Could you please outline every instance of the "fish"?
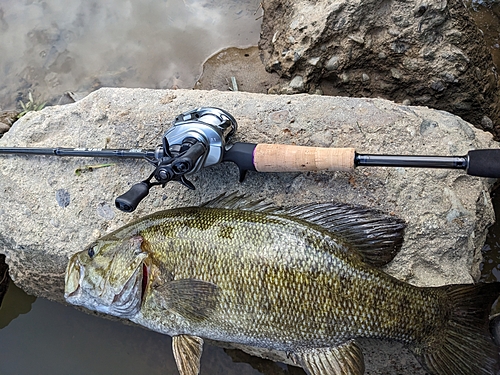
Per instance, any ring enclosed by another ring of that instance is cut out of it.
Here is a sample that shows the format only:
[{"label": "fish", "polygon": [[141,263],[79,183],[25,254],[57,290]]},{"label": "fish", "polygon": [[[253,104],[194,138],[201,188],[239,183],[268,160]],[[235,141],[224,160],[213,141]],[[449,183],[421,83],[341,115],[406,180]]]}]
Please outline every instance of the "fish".
[{"label": "fish", "polygon": [[489,325],[490,333],[493,339],[494,343],[498,346],[500,345],[500,313],[497,313],[489,317]]},{"label": "fish", "polygon": [[409,348],[427,371],[434,375],[491,375],[499,371],[499,352],[489,333],[488,315],[492,304],[500,293],[500,283],[487,283],[418,287],[397,279],[382,271],[381,267],[392,261],[402,247],[406,223],[395,216],[364,207],[330,202],[281,207],[233,193],[219,197],[201,206],[177,208],[157,212],[134,221],[100,238],[69,259],[65,275],[65,298],[68,303],[129,320],[154,331],[172,336],[172,347],[179,374],[184,375],[199,375],[204,340],[208,339],[285,352],[292,361],[310,375],[362,375],[365,367],[359,338],[400,341]]}]

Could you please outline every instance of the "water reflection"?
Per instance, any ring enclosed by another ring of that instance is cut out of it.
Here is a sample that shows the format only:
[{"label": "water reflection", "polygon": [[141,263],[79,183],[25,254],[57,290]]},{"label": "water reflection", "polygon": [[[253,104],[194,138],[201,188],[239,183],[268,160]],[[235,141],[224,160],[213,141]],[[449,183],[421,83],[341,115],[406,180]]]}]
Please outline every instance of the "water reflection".
[{"label": "water reflection", "polygon": [[26,94],[31,89],[40,100],[53,104],[64,91],[78,91],[89,92],[101,86],[161,88],[192,88],[201,70],[202,61],[216,51],[227,46],[246,46],[258,44],[261,20],[256,20],[260,0],[152,0],[148,1],[130,0],[97,1],[55,0],[29,0],[23,1],[5,0],[0,3],[0,43],[2,50],[0,56],[0,109],[14,108],[19,98],[18,92]]},{"label": "water reflection", "polygon": [[0,306],[0,330],[6,327],[15,319],[21,315],[27,313],[31,311],[32,305],[35,301],[37,297],[29,296],[23,291],[17,287],[10,281],[8,288],[3,301]]}]

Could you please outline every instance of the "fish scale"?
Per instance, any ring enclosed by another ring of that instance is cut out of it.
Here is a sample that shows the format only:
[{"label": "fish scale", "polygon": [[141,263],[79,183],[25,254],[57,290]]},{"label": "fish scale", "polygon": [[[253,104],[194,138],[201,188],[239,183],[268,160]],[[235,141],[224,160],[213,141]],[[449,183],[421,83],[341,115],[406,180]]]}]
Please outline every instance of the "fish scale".
[{"label": "fish scale", "polygon": [[[377,267],[390,261],[402,244],[404,224],[399,220],[377,212],[351,206],[332,204],[313,204],[278,210],[261,203],[240,203],[231,195],[203,206],[163,211],[131,223],[100,239],[86,251],[75,254],[67,265],[65,296],[68,302],[129,319],[150,329],[173,336],[174,353],[181,375],[197,375],[204,338],[287,352],[295,362],[312,375],[361,375],[364,368],[361,350],[355,340],[360,337],[396,340],[408,345],[429,373],[439,375],[490,375],[498,368],[498,351],[486,334],[488,310],[500,291],[499,283],[472,286],[466,285],[420,288],[391,277]],[[469,359],[463,361],[454,358],[461,355]]]},{"label": "fish scale", "polygon": [[[209,212],[196,211],[202,219],[195,225],[190,213],[185,213],[186,220],[179,211],[161,218],[163,225],[171,219],[167,232],[154,225],[138,233],[150,245],[154,263],[161,263],[174,274],[174,279],[198,279],[215,284],[222,291],[220,297],[221,308],[217,310],[202,323],[207,328],[209,321],[214,330],[223,331],[230,337],[232,327],[238,327],[238,336],[244,334],[253,345],[262,346],[259,336],[266,335],[266,343],[271,335],[281,350],[291,351],[300,345],[308,347],[327,346],[332,343],[359,336],[393,338],[411,340],[407,332],[400,332],[405,315],[422,316],[429,305],[419,298],[414,287],[404,284],[373,268],[368,267],[354,257],[349,258],[348,249],[338,245],[338,241],[328,241],[329,234],[321,228],[312,228],[296,221],[266,214],[256,214],[243,211],[205,209]],[[403,288],[410,303],[395,310],[393,301],[398,299],[397,293],[383,294],[384,298],[375,299],[367,283],[376,286],[382,282],[400,295]],[[225,244],[221,245],[221,228],[231,228],[235,235],[231,238],[224,237]],[[143,316],[147,316],[149,307],[147,298],[141,312]],[[285,242],[290,233],[295,233],[294,241]],[[335,314],[334,306],[342,306],[342,311]],[[249,322],[253,323],[244,330],[240,328]],[[418,323],[432,325],[432,320]],[[308,338],[309,343],[304,341],[304,333]],[[331,247],[325,248],[326,243],[331,243]],[[301,317],[308,317],[305,324]],[[272,309],[261,308],[272,305]],[[384,300],[391,301],[389,306]],[[245,252],[239,251],[244,246]]]}]

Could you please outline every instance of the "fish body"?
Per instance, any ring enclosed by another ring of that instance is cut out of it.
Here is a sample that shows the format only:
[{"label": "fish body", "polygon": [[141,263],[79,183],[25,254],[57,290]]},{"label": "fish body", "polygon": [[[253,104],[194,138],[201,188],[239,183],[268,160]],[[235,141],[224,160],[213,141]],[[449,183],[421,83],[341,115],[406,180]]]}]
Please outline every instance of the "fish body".
[{"label": "fish body", "polygon": [[[491,374],[498,365],[498,353],[487,333],[487,310],[500,291],[498,284],[450,286],[435,288],[419,288],[391,277],[377,267],[390,261],[401,245],[404,224],[399,220],[350,206],[330,204],[316,204],[284,209],[274,209],[266,205],[238,203],[233,197],[214,201],[205,206],[168,210],[151,215],[109,234],[71,258],[68,264],[65,295],[68,302],[128,319],[153,330],[173,336],[174,352],[181,374],[198,374],[203,338],[284,351],[310,374],[362,374],[364,370],[362,352],[355,340],[360,337],[397,340],[409,346],[424,366],[433,374]],[[453,358],[464,353],[471,360],[458,362]]]}]

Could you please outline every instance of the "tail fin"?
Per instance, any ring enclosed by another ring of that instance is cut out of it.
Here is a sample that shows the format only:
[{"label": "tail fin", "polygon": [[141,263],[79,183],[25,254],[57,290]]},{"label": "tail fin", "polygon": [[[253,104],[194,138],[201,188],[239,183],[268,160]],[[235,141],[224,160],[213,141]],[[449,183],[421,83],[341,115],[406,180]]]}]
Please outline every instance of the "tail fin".
[{"label": "tail fin", "polygon": [[412,348],[414,353],[421,363],[431,374],[438,375],[495,375],[499,370],[499,350],[493,342],[488,328],[489,324],[488,317],[493,303],[498,297],[500,293],[500,283],[485,283],[473,285],[449,285],[441,287],[448,295],[451,307],[450,316],[445,329],[429,339],[424,345]]}]

